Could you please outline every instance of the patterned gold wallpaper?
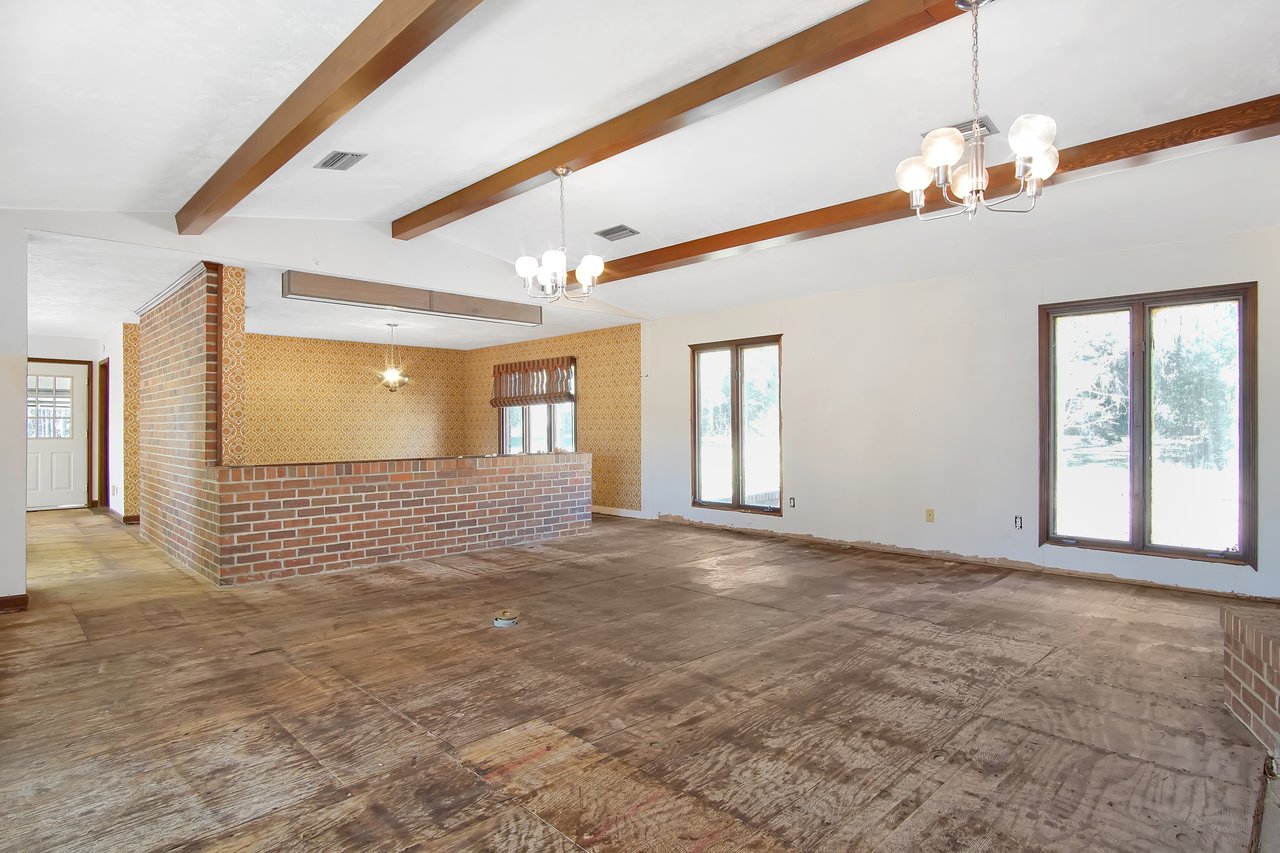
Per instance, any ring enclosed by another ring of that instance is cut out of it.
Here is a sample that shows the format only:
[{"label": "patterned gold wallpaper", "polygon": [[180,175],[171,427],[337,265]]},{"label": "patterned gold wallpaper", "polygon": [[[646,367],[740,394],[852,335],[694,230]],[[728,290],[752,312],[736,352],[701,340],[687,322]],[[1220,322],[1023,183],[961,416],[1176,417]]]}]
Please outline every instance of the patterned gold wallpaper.
[{"label": "patterned gold wallpaper", "polygon": [[497,411],[490,406],[493,364],[564,355],[577,357],[577,449],[593,454],[594,505],[640,510],[640,326],[631,325],[470,351],[409,347],[398,347],[410,384],[392,394],[377,382],[386,350],[382,345],[251,334],[244,331],[244,269],[228,267],[223,270],[221,347],[222,465],[257,465],[488,454],[497,452]]},{"label": "patterned gold wallpaper", "polygon": [[428,457],[462,454],[463,423],[455,414],[463,408],[462,385],[459,380],[464,353],[452,350],[398,347],[409,384],[391,394],[379,382],[377,374],[383,367],[384,347],[371,344],[246,334],[243,367],[243,456],[237,461],[223,464],[274,464]]},{"label": "patterned gold wallpaper", "polygon": [[139,363],[138,358],[139,336],[139,324],[123,324],[123,500],[123,516],[128,517],[138,516],[139,511]]},{"label": "patterned gold wallpaper", "polygon": [[465,441],[462,453],[476,455],[498,452],[497,411],[489,405],[492,391],[492,368],[496,364],[567,355],[577,358],[577,450],[593,453],[593,504],[618,509],[640,510],[640,325],[634,324],[569,335],[469,351],[466,355]]},{"label": "patterned gold wallpaper", "polygon": [[224,266],[221,279],[220,364],[220,462],[225,465],[249,464],[250,452],[249,438],[246,432],[246,390],[245,373],[246,365],[245,300],[246,272],[243,268]]}]

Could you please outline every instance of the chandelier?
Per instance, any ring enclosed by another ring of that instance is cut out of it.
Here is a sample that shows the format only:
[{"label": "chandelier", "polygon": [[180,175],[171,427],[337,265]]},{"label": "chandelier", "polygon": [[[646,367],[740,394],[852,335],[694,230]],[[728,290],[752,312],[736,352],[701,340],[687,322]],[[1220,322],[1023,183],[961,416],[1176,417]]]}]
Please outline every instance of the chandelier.
[{"label": "chandelier", "polygon": [[553,301],[562,297],[571,301],[584,301],[589,296],[604,268],[603,258],[593,254],[584,255],[575,271],[576,283],[568,282],[566,245],[565,178],[571,171],[568,167],[561,166],[553,170],[559,182],[560,216],[560,248],[550,249],[542,253],[541,262],[531,256],[521,256],[515,263],[516,274],[524,279],[526,292],[530,297]]},{"label": "chandelier", "polygon": [[388,323],[389,333],[389,344],[384,359],[384,369],[380,372],[381,384],[391,392],[395,392],[409,382],[403,367],[398,360],[395,344],[395,330],[399,325],[395,323]]},{"label": "chandelier", "polygon": [[[1015,177],[1020,184],[1016,194],[993,201],[985,197],[991,178],[986,167],[985,135],[995,129],[983,124],[979,103],[978,10],[992,0],[956,0],[957,7],[972,14],[972,99],[973,119],[972,124],[935,129],[924,137],[920,155],[903,160],[896,169],[897,186],[909,195],[911,208],[919,218],[926,221],[964,214],[972,220],[980,207],[997,212],[1030,213],[1042,193],[1044,182],[1058,169],[1059,152],[1053,145],[1057,129],[1056,122],[1047,116],[1034,114],[1022,115],[1010,126],[1009,143],[1014,155]],[[955,209],[929,216],[921,214],[925,204],[925,191],[931,184],[937,185],[947,205]],[[1016,207],[1008,206],[1019,199],[1029,199]]]}]

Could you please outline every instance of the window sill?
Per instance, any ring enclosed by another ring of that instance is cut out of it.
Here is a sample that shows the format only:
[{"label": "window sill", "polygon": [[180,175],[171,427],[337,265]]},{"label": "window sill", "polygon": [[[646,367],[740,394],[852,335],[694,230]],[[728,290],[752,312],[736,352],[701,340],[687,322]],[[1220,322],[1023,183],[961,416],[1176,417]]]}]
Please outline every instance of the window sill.
[{"label": "window sill", "polygon": [[691,506],[695,508],[717,510],[780,517],[784,514],[781,508],[774,509],[761,507],[737,506],[723,504],[692,501]]},{"label": "window sill", "polygon": [[1252,561],[1243,554],[1236,557],[1226,557],[1219,553],[1194,551],[1153,546],[1139,550],[1128,545],[1092,540],[1073,540],[1051,537],[1041,542],[1041,547],[1047,545],[1143,556],[1159,557],[1248,567],[1257,570]]}]

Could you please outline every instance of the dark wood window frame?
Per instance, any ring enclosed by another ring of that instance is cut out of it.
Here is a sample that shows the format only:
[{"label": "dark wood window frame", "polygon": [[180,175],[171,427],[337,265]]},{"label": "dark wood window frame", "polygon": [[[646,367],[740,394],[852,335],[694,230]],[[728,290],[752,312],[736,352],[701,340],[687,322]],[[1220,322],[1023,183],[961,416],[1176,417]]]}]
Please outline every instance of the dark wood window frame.
[{"label": "dark wood window frame", "polygon": [[[1040,440],[1040,544],[1046,544],[1249,566],[1257,568],[1257,283],[1252,282],[1042,305],[1039,310]],[[1238,553],[1202,550],[1149,544],[1151,435],[1149,428],[1151,399],[1148,386],[1151,366],[1147,327],[1152,308],[1228,300],[1239,301],[1241,370],[1240,379],[1240,547]],[[1052,533],[1055,452],[1053,328],[1056,317],[1121,310],[1130,311],[1130,537],[1128,543],[1056,535]]]},{"label": "dark wood window frame", "polygon": [[[692,506],[702,508],[734,511],[779,516],[783,515],[784,497],[780,457],[779,464],[779,506],[775,508],[746,504],[741,501],[741,412],[740,395],[741,391],[740,370],[743,349],[775,343],[778,347],[779,375],[779,410],[781,414],[781,334],[690,345],[691,383],[691,472]],[[731,503],[699,501],[699,477],[700,465],[698,439],[698,356],[702,351],[731,350],[730,367],[730,398],[733,481]],[[781,442],[781,417],[780,413],[779,436]]]},{"label": "dark wood window frame", "polygon": [[[538,455],[557,452],[555,441],[555,424],[554,407],[559,404],[544,403],[524,406],[502,407],[498,409],[498,455]],[[548,450],[535,452],[527,451],[528,443],[527,425],[530,421],[530,409],[535,406],[548,406],[547,443]],[[507,450],[507,413],[513,408],[520,408],[522,412],[522,444],[525,449],[517,453],[512,453]],[[564,452],[578,452],[577,429],[578,420],[576,408],[577,399],[569,403],[574,406],[573,417],[573,450]]]}]

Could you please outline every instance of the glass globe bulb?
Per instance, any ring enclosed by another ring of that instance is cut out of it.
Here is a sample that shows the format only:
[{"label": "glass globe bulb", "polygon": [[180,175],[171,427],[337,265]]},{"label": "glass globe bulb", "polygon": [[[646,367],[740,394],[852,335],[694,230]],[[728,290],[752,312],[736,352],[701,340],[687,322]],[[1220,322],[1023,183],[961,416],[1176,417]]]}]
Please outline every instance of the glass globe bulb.
[{"label": "glass globe bulb", "polygon": [[983,168],[979,182],[975,182],[972,163],[967,162],[953,169],[951,180],[952,189],[957,198],[964,200],[972,193],[976,191],[985,191],[989,183],[989,171]]},{"label": "glass globe bulb", "polygon": [[594,254],[588,254],[583,257],[578,268],[579,277],[584,271],[587,276],[594,278],[597,277],[603,272],[604,264],[602,257]]},{"label": "glass globe bulb", "polygon": [[545,290],[551,288],[552,271],[544,265],[538,268],[536,275],[536,279],[539,285]]},{"label": "glass globe bulb", "polygon": [[1046,180],[1054,174],[1059,166],[1060,156],[1058,149],[1051,145],[1046,149],[1032,158],[1030,172],[1032,177],[1042,181]]},{"label": "glass globe bulb", "polygon": [[1009,144],[1014,153],[1021,157],[1030,158],[1046,150],[1055,141],[1057,129],[1056,123],[1051,117],[1035,114],[1027,114],[1019,117],[1012,125],[1009,132]]},{"label": "glass globe bulb", "polygon": [[923,158],[927,166],[933,169],[944,167],[954,166],[963,156],[965,148],[965,141],[962,132],[953,127],[935,129],[925,136],[922,146]]},{"label": "glass globe bulb", "polygon": [[898,165],[895,175],[898,187],[904,192],[909,193],[913,191],[924,190],[933,182],[933,171],[926,163],[923,157],[918,156],[905,159]]},{"label": "glass globe bulb", "polygon": [[527,280],[532,278],[537,274],[538,268],[538,263],[537,259],[531,256],[522,256],[515,261],[515,269],[518,276]]},{"label": "glass globe bulb", "polygon": [[552,249],[543,253],[542,258],[542,267],[551,273],[556,274],[563,274],[567,268],[567,260],[564,252],[556,249]]}]

